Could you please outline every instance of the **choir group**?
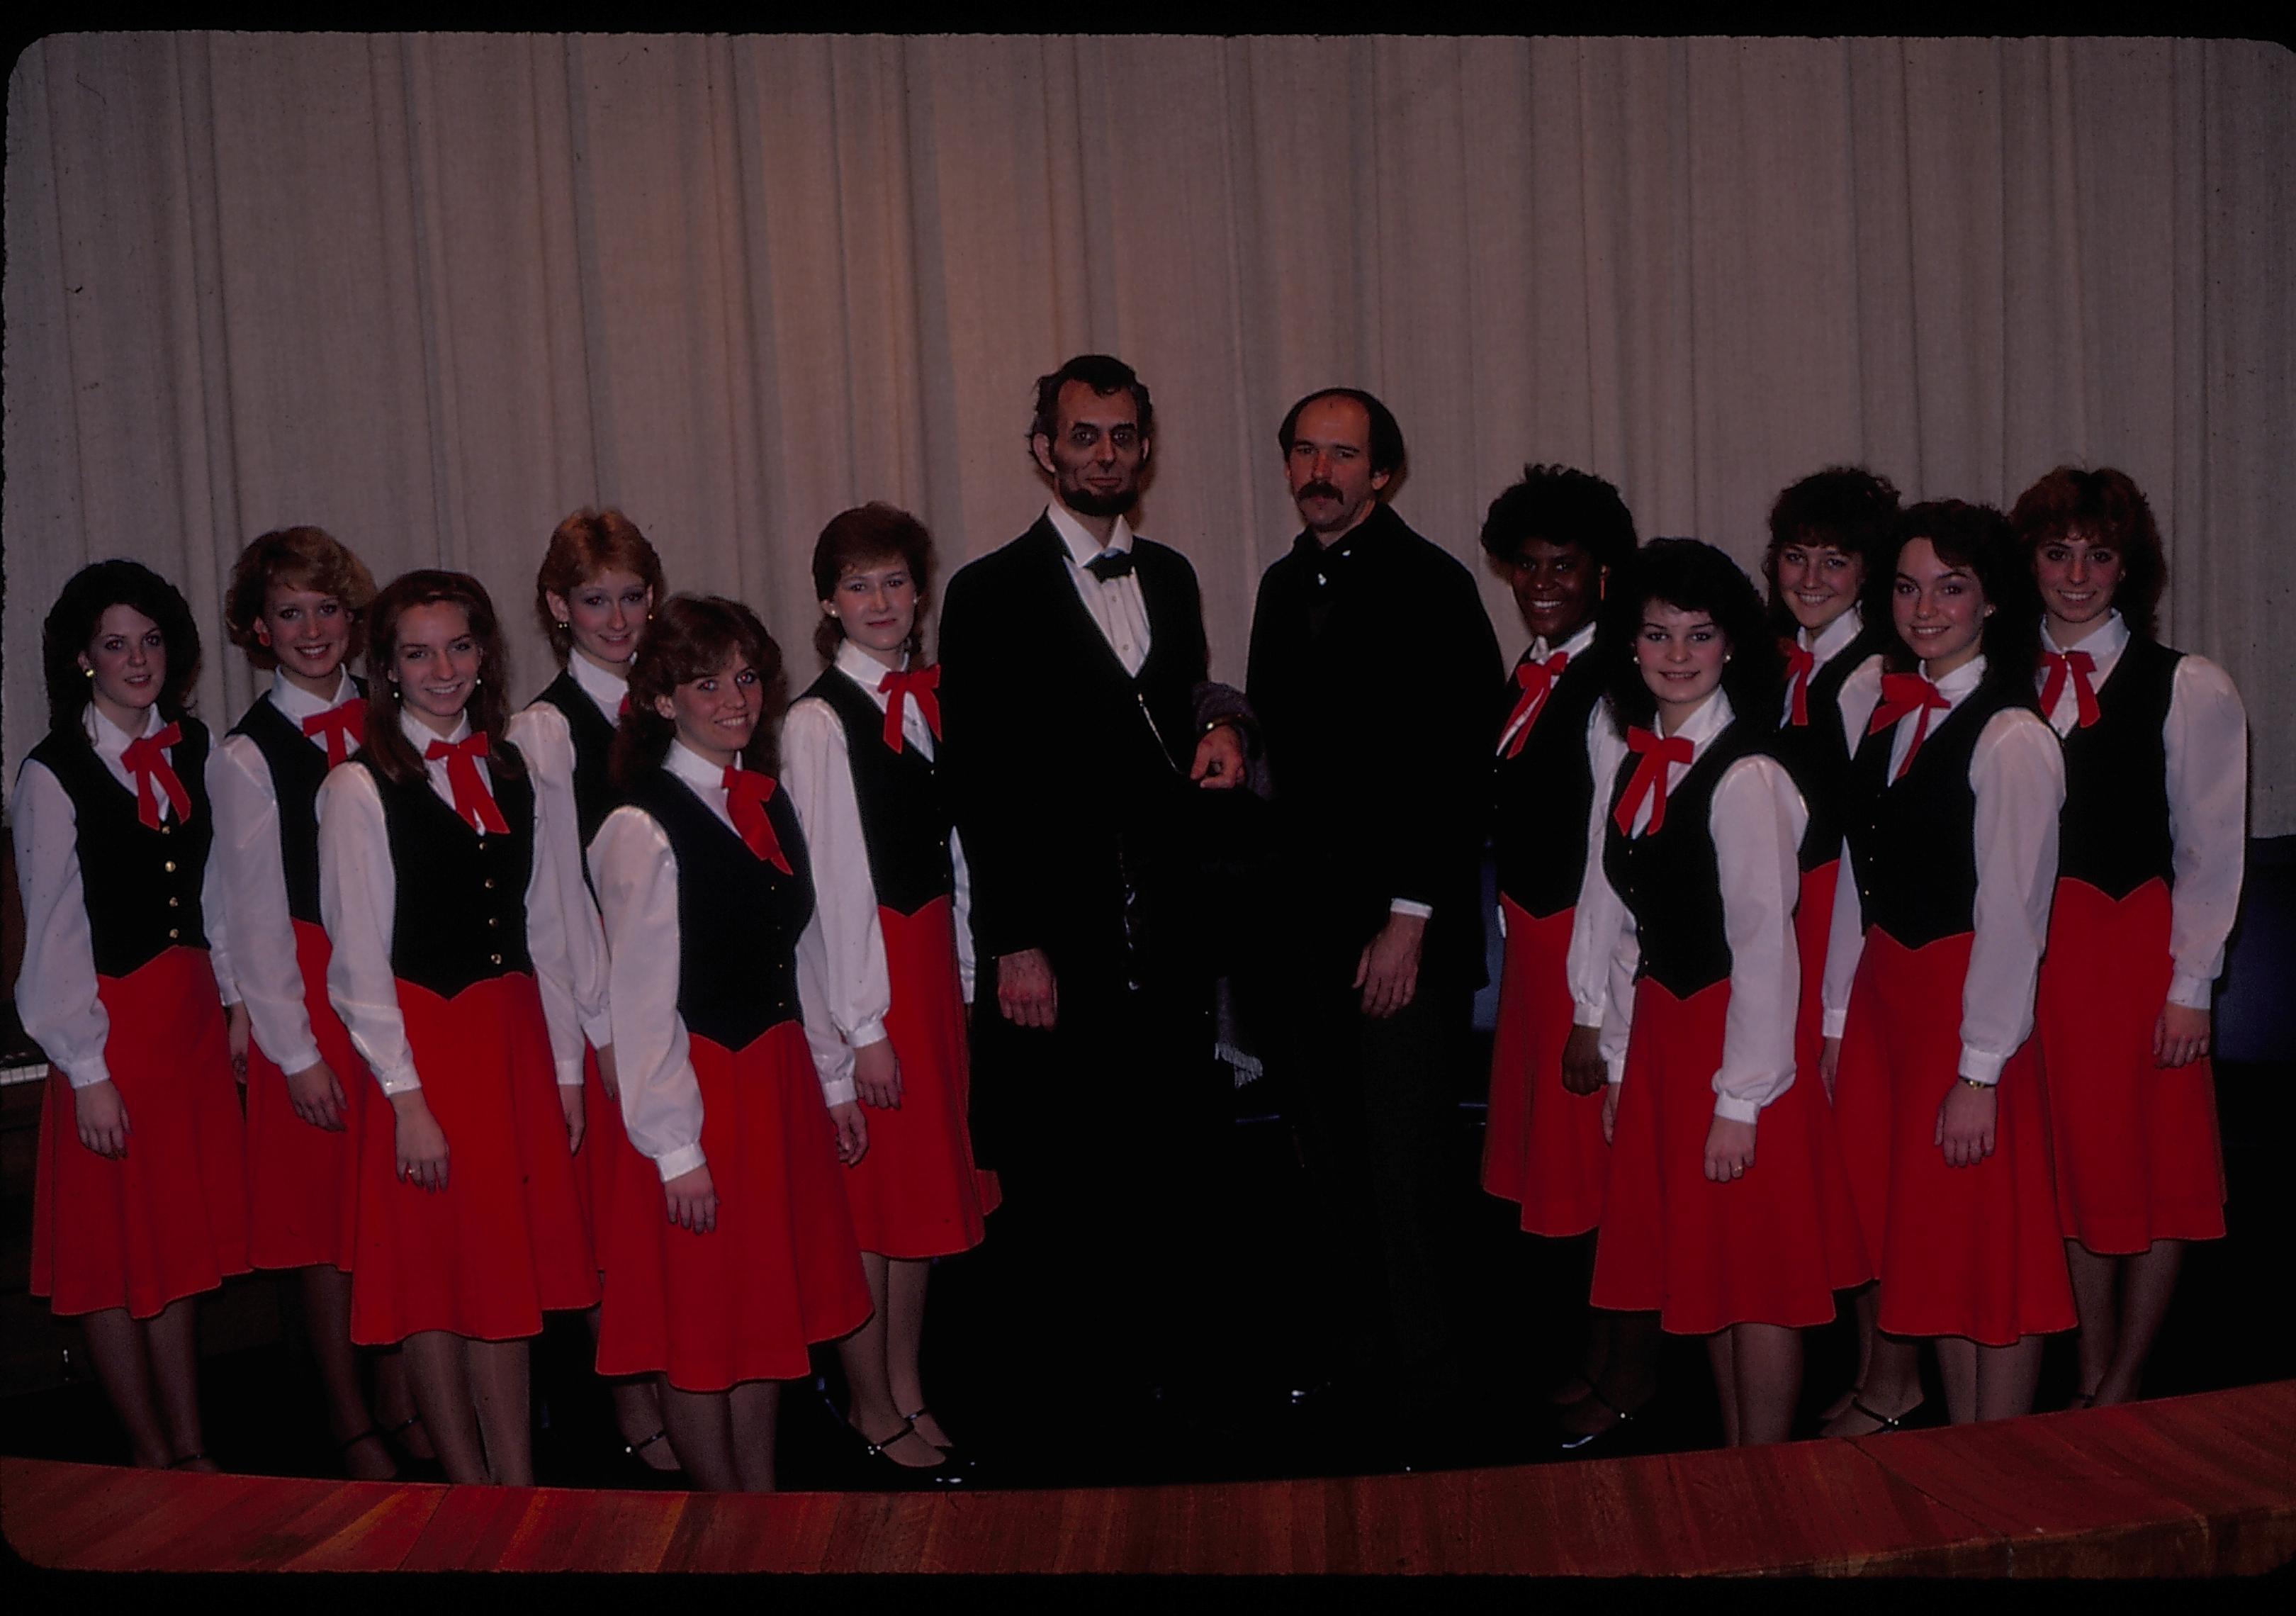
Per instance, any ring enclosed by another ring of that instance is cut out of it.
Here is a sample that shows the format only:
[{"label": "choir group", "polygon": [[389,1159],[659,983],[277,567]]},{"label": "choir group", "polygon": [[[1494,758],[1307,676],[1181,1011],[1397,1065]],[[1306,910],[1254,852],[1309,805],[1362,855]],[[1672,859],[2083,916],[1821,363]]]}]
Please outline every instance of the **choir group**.
[{"label": "choir group", "polygon": [[[668,592],[653,547],[619,512],[578,512],[550,537],[533,603],[563,669],[515,711],[496,605],[470,575],[421,569],[378,588],[356,554],[315,527],[257,537],[231,576],[224,626],[270,685],[218,740],[187,710],[201,636],[177,589],[135,562],[98,562],[70,580],[44,625],[50,728],[20,772],[12,824],[28,937],[17,1003],[49,1060],[33,1219],[32,1291],[76,1317],[137,1464],[203,1470],[194,1299],[250,1267],[296,1271],[344,1470],[373,1479],[433,1457],[452,1481],[532,1482],[528,1347],[549,1310],[584,1311],[630,1450],[703,1489],[772,1488],[778,1390],[835,1341],[857,1455],[889,1483],[963,1480],[967,1458],[930,1408],[919,1361],[931,1260],[978,1245],[1001,1192],[968,1141],[969,878],[934,765],[941,718],[922,634],[933,546],[913,516],[873,504],[832,520],[812,558],[822,673],[791,703],[782,650],[742,603]],[[2224,1234],[2208,1005],[2240,893],[2245,718],[2224,673],[2154,636],[2162,545],[2142,493],[2117,471],[2053,470],[2003,513],[1949,499],[1909,505],[1870,472],[1833,467],[1786,488],[1772,511],[1762,593],[1723,551],[1688,538],[1638,539],[1617,490],[1589,473],[1541,465],[1495,502],[1482,536],[1532,638],[1492,711],[1492,836],[1505,947],[1481,1179],[1538,1236],[1595,1236],[1584,1352],[1553,1401],[1572,1446],[1619,1431],[1654,1394],[1659,1331],[1706,1337],[1727,1441],[1784,1440],[1801,1393],[1802,1336],[1852,1293],[1860,1367],[1826,1419],[1836,1435],[1896,1427],[1917,1410],[1925,1339],[1956,1422],[2029,1411],[2045,1335],[2079,1326],[2081,1401],[2132,1398],[2187,1243]]]}]

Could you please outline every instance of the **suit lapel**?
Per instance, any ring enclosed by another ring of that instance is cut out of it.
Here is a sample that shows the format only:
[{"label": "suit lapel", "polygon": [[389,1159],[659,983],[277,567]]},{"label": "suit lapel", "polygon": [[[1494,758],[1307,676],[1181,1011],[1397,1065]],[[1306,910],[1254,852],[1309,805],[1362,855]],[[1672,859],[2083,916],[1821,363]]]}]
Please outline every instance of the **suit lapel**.
[{"label": "suit lapel", "polygon": [[[1101,669],[1101,676],[1129,691],[1134,682],[1080,595],[1070,572],[1067,546],[1047,514],[1026,536],[1035,566],[1047,595],[1046,629],[1062,636],[1077,649],[1079,672],[1087,668]],[[1153,615],[1152,611],[1152,655]]]}]

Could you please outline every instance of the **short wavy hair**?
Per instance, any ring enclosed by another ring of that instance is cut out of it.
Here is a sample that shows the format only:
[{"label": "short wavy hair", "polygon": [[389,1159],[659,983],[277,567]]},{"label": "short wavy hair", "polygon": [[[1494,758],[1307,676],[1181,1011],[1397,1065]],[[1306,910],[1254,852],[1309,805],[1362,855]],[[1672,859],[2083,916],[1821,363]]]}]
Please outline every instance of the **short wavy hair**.
[{"label": "short wavy hair", "polygon": [[655,700],[671,695],[677,687],[713,674],[740,654],[758,676],[761,706],[759,722],[741,755],[742,767],[767,774],[776,772],[778,728],[788,701],[784,660],[781,649],[752,610],[742,603],[724,596],[679,594],[658,604],[653,622],[632,660],[625,709],[617,729],[609,773],[617,787],[628,788],[661,763],[676,734],[676,723],[657,712]]},{"label": "short wavy hair", "polygon": [[[913,658],[922,654],[922,619],[931,597],[935,562],[934,542],[928,529],[914,515],[884,502],[872,502],[838,513],[822,530],[812,555],[811,570],[817,600],[826,603],[832,598],[837,584],[848,571],[862,570],[876,562],[897,560],[907,568],[915,587],[917,616],[906,648]],[[846,635],[840,620],[824,613],[815,628],[814,644],[824,664],[832,662]]]},{"label": "short wavy hair", "polygon": [[62,742],[86,744],[79,718],[89,700],[90,681],[78,659],[90,649],[103,614],[114,605],[127,605],[152,621],[161,630],[167,667],[157,704],[163,718],[172,720],[187,715],[201,659],[201,637],[189,606],[175,586],[153,570],[131,560],[115,558],[94,562],[80,570],[69,579],[43,621],[42,656],[51,733]]},{"label": "short wavy hair", "polygon": [[2157,638],[2158,602],[2166,578],[2164,546],[2147,498],[2127,474],[2111,467],[2087,470],[2060,464],[2024,491],[2013,506],[2008,521],[2030,569],[2043,545],[2079,534],[2119,551],[2123,568],[2112,601],[2132,633],[2144,638]]},{"label": "short wavy hair", "polygon": [[[1298,419],[1308,406],[1326,398],[1340,398],[1356,402],[1365,409],[1369,422],[1367,450],[1373,473],[1387,472],[1392,480],[1400,478],[1406,469],[1406,454],[1403,435],[1396,417],[1382,401],[1367,391],[1348,386],[1320,389],[1294,402],[1279,425],[1277,436],[1280,449],[1288,456],[1296,439]],[[1382,496],[1392,492],[1391,488],[1382,488]]]},{"label": "short wavy hair", "polygon": [[[1781,663],[1775,640],[1767,625],[1762,600],[1751,579],[1733,558],[1714,546],[1689,537],[1655,537],[1641,548],[1628,588],[1622,593],[1621,611],[1630,636],[1638,632],[1644,610],[1654,600],[1686,612],[1705,611],[1722,633],[1729,660],[1723,669],[1722,688],[1730,700],[1735,721],[1766,730],[1775,726]],[[1621,734],[1631,726],[1650,726],[1655,719],[1657,703],[1633,654],[1623,654],[1613,664],[1607,698],[1612,720]]]},{"label": "short wavy hair", "polygon": [[1091,353],[1074,357],[1057,369],[1038,378],[1035,385],[1035,405],[1028,437],[1030,446],[1038,435],[1051,439],[1058,436],[1058,403],[1060,394],[1070,381],[1083,381],[1099,397],[1111,397],[1120,391],[1128,393],[1136,407],[1137,430],[1143,441],[1153,439],[1153,409],[1149,390],[1128,364],[1107,354]]},{"label": "short wavy hair", "polygon": [[[1868,569],[1862,604],[1867,623],[1894,624],[1892,605],[1900,554],[1915,539],[1927,538],[1941,561],[1969,570],[1977,579],[1986,604],[1995,608],[1984,621],[1980,649],[1988,660],[1983,683],[2016,691],[2031,703],[2039,651],[2040,606],[2037,590],[2007,520],[1993,506],[1948,499],[1919,503],[1902,511],[1889,545]],[[1884,638],[1883,666],[1892,671],[1913,671],[1918,660],[1893,628]]]},{"label": "short wavy hair", "polygon": [[585,582],[609,570],[623,570],[640,578],[659,601],[665,592],[663,570],[656,551],[636,524],[619,510],[610,507],[602,511],[585,508],[566,517],[553,532],[537,577],[534,603],[537,619],[561,660],[571,653],[571,628],[557,620],[547,602],[551,593],[568,597]]},{"label": "short wavy hair", "polygon": [[236,561],[226,594],[225,621],[227,636],[258,669],[267,671],[278,666],[275,652],[255,632],[274,587],[311,591],[336,598],[350,619],[350,633],[344,660],[355,660],[365,652],[367,612],[378,590],[371,573],[358,555],[323,529],[314,526],[297,526],[268,531],[250,543]]},{"label": "short wavy hair", "polygon": [[1772,625],[1783,636],[1792,636],[1799,626],[1781,598],[1776,578],[1779,551],[1790,545],[1833,547],[1857,560],[1869,578],[1875,569],[1875,557],[1890,546],[1902,499],[1890,480],[1862,466],[1833,465],[1800,479],[1780,492],[1768,515],[1768,540],[1761,564]]}]

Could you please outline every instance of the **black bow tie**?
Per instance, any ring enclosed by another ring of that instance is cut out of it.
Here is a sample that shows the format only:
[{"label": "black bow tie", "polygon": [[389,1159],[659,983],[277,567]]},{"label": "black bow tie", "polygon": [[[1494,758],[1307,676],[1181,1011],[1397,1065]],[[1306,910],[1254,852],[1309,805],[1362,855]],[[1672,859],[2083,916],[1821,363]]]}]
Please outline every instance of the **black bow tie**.
[{"label": "black bow tie", "polygon": [[1135,558],[1129,551],[1099,554],[1083,564],[1098,580],[1104,583],[1132,574],[1135,569]]}]

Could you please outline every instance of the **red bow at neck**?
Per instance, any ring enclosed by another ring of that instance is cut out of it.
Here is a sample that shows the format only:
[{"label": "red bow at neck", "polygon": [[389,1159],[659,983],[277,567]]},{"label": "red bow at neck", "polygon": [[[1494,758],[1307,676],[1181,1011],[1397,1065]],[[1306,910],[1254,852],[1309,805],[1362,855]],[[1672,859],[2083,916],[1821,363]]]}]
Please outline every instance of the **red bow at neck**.
[{"label": "red bow at neck", "polygon": [[2043,660],[2048,670],[2040,700],[2044,715],[2054,714],[2069,676],[2076,693],[2077,727],[2088,727],[2098,721],[2102,714],[2091,678],[2095,665],[2093,657],[2085,651],[2077,650],[2063,653],[2044,652]]},{"label": "red bow at neck", "polygon": [[1641,759],[1612,816],[1621,833],[1631,837],[1638,807],[1646,796],[1651,800],[1651,810],[1645,833],[1657,833],[1664,825],[1669,766],[1677,763],[1687,765],[1694,754],[1692,742],[1685,736],[1663,737],[1649,730],[1633,726],[1628,735],[1628,749]]},{"label": "red bow at neck", "polygon": [[1808,689],[1817,663],[1814,652],[1790,639],[1782,644],[1786,665],[1791,695],[1790,726],[1799,727],[1808,725]]},{"label": "red bow at neck", "polygon": [[302,719],[301,731],[307,738],[324,736],[330,769],[345,762],[354,744],[364,745],[366,708],[364,700],[356,698]]},{"label": "red bow at neck", "polygon": [[480,731],[455,743],[436,739],[429,743],[424,755],[427,761],[445,759],[455,812],[481,833],[508,833],[508,825],[477,766],[476,759],[488,755],[488,736]]},{"label": "red bow at neck", "polygon": [[1567,652],[1556,652],[1541,663],[1527,658],[1515,668],[1513,678],[1522,693],[1509,716],[1502,734],[1513,730],[1504,754],[1511,759],[1519,754],[1540,713],[1554,683],[1567,666],[1570,659]]},{"label": "red bow at neck", "polygon": [[772,864],[785,874],[791,874],[791,866],[783,854],[764,807],[776,791],[776,781],[769,775],[728,765],[721,781],[728,797],[728,808],[735,828],[754,857]]},{"label": "red bow at neck", "polygon": [[122,752],[121,762],[135,781],[139,821],[145,828],[157,829],[161,824],[154,786],[165,793],[178,823],[187,820],[192,804],[184,788],[162,750],[181,741],[180,725],[171,722],[156,732],[130,742]]},{"label": "red bow at neck", "polygon": [[1951,705],[1931,680],[1915,673],[1887,673],[1882,677],[1881,699],[1869,723],[1867,734],[1878,734],[1910,714],[1919,713],[1917,726],[1904,758],[1891,776],[1893,782],[1905,776],[1928,733],[1931,712],[1948,710]]},{"label": "red bow at neck", "polygon": [[914,699],[932,736],[938,742],[941,736],[940,712],[936,692],[941,676],[938,664],[912,671],[887,671],[876,688],[889,696],[883,731],[884,744],[897,753],[903,751],[903,710],[905,699]]}]

